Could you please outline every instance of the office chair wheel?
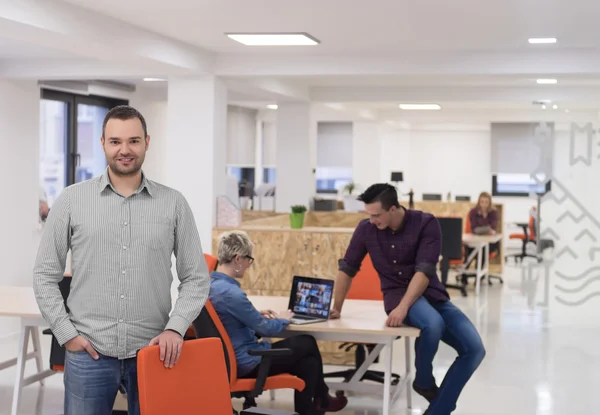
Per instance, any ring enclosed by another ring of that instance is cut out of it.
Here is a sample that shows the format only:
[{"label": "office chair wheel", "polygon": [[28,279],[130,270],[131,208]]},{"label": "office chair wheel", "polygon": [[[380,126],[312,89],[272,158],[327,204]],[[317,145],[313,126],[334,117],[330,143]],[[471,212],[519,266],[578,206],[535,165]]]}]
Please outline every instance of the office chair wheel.
[{"label": "office chair wheel", "polygon": [[538,264],[539,262],[540,264],[543,260],[543,258],[539,257],[537,259]]},{"label": "office chair wheel", "polygon": [[233,415],[239,415],[238,410],[237,412],[234,408],[233,413]]},{"label": "office chair wheel", "polygon": [[343,397],[345,396],[345,392],[343,390],[339,390],[335,392],[336,397],[341,398],[339,397]]}]

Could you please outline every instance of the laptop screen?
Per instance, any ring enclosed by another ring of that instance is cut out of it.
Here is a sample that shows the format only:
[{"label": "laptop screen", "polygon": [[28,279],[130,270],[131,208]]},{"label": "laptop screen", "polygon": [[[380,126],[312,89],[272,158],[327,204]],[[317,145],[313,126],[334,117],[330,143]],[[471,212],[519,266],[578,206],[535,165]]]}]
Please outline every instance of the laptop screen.
[{"label": "laptop screen", "polygon": [[290,300],[290,309],[296,314],[307,316],[328,319],[333,292],[333,287],[334,281],[325,279],[313,278],[309,277],[295,276],[293,282]]}]

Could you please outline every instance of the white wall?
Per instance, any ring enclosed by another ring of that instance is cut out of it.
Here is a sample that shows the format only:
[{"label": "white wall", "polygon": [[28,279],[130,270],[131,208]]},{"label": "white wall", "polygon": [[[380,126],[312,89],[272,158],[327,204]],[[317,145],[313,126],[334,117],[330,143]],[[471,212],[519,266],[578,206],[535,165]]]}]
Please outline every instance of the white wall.
[{"label": "white wall", "polygon": [[350,122],[319,122],[317,126],[317,167],[343,167],[347,168],[351,167],[353,162],[352,158],[353,152],[353,124]]},{"label": "white wall", "polygon": [[167,102],[166,98],[163,99],[144,95],[142,91],[134,95],[130,101],[130,105],[140,111],[145,118],[150,138],[150,146],[148,150],[143,168],[145,173],[150,179],[161,183],[165,183],[167,179],[165,156],[167,148]]},{"label": "white wall", "polygon": [[357,191],[360,192],[372,184],[380,181],[380,162],[381,152],[380,148],[379,127],[377,123],[371,122],[354,122],[353,127],[352,154],[352,178],[357,187]]},{"label": "white wall", "polygon": [[253,166],[255,162],[256,117],[258,111],[251,109],[234,106],[229,106],[227,117],[227,164],[232,165]]},{"label": "white wall", "polygon": [[4,178],[2,189],[3,198],[0,204],[0,262],[2,269],[0,276],[0,285],[32,285],[33,267],[41,233],[38,228],[39,194],[40,183],[39,176],[39,122],[40,92],[37,82],[16,82],[0,80],[0,130],[2,134],[0,140],[2,151],[0,151],[0,176]]},{"label": "white wall", "polygon": [[277,132],[276,127],[276,122],[270,121],[263,121],[263,167],[275,167],[276,165]]}]

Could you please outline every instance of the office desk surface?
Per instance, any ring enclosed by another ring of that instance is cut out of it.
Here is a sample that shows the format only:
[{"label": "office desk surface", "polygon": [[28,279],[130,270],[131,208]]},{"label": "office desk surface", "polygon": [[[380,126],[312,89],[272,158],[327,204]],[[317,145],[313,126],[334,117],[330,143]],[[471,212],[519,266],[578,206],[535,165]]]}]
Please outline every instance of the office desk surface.
[{"label": "office desk surface", "polygon": [[[321,332],[326,333],[371,335],[376,336],[386,335],[395,336],[418,337],[420,333],[418,329],[406,326],[398,327],[387,327],[385,324],[387,317],[383,307],[383,302],[379,301],[363,300],[349,300],[345,300],[341,318],[324,322],[301,325],[289,325],[286,331],[293,331],[304,332],[309,331],[315,333]],[[249,299],[258,310],[265,310],[269,309],[279,313],[288,307],[289,297],[261,296],[249,296]]]},{"label": "office desk surface", "polygon": [[0,286],[0,316],[30,318],[41,318],[41,313],[38,307],[32,287],[8,286]]},{"label": "office desk surface", "polygon": [[501,241],[503,237],[503,235],[499,233],[492,235],[483,235],[467,234],[463,234],[462,240],[464,241],[462,242],[468,244],[473,243],[495,243]]}]

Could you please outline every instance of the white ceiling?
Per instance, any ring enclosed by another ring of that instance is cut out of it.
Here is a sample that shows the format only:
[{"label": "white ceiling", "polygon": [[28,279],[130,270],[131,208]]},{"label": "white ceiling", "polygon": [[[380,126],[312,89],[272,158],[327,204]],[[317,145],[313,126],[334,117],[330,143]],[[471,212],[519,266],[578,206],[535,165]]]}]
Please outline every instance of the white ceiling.
[{"label": "white ceiling", "polygon": [[60,59],[77,57],[77,54],[72,53],[43,46],[28,42],[0,37],[0,60],[15,59]]},{"label": "white ceiling", "polygon": [[[600,31],[597,20],[600,10],[600,3],[587,0],[507,0],[499,1],[463,0],[379,0],[369,1],[325,0],[282,1],[278,0],[206,0],[200,1],[170,0],[166,8],[163,0],[67,0],[67,1],[179,40],[220,53],[242,53],[381,54],[407,52],[433,52],[528,50],[527,38],[534,36],[554,36],[560,39],[559,48],[592,48],[597,47]],[[308,32],[323,43],[317,48],[246,48],[225,37],[224,32]]]},{"label": "white ceiling", "polygon": [[[118,79],[139,83],[142,77],[165,77],[203,73],[213,73],[224,78],[230,92],[230,102],[260,108],[269,103],[291,100],[309,100],[321,104],[343,105],[350,111],[395,112],[398,102],[439,102],[446,112],[472,110],[494,112],[507,110],[538,111],[531,101],[545,99],[576,112],[597,113],[600,103],[600,3],[587,0],[507,0],[494,2],[478,0],[376,0],[372,1],[326,0],[281,1],[275,0],[170,0],[166,8],[164,0],[21,0],[0,0],[0,76],[55,79]],[[322,42],[313,47],[245,47],[226,37],[225,32],[308,32]],[[527,37],[558,37],[556,45],[528,45]],[[144,85],[157,96],[165,96],[166,84]],[[535,80],[541,77],[557,77],[558,85],[537,85]]]}]

